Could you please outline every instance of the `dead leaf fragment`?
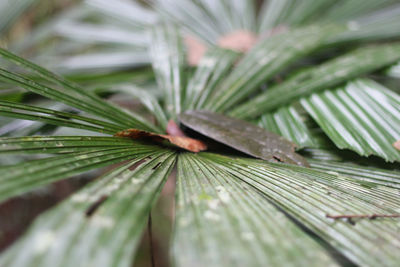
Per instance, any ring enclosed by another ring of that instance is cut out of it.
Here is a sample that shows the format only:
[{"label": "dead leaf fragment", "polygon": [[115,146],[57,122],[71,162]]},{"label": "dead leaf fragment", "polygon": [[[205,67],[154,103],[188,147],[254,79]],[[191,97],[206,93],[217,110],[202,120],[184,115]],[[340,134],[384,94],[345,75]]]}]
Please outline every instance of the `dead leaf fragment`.
[{"label": "dead leaf fragment", "polygon": [[308,167],[308,162],[301,156],[295,152],[295,144],[276,134],[268,131],[253,124],[247,122],[208,111],[203,110],[201,111],[187,111],[179,116],[180,121],[186,126],[206,136],[235,149],[258,158],[270,161],[276,162],[276,161],[300,165]]},{"label": "dead leaf fragment", "polygon": [[400,151],[400,140],[397,140],[397,141],[393,143],[393,147],[398,150]]},{"label": "dead leaf fragment", "polygon": [[203,151],[207,149],[207,145],[201,141],[188,137],[184,136],[180,136],[164,135],[148,132],[136,129],[126,129],[115,134],[114,136],[121,137],[125,137],[135,139],[149,139],[155,142],[161,143],[166,140],[175,145],[186,150],[193,152],[198,152]]},{"label": "dead leaf fragment", "polygon": [[183,132],[175,122],[176,121],[170,120],[169,121],[167,125],[166,131],[168,135],[175,136],[186,136]]},{"label": "dead leaf fragment", "polygon": [[223,36],[218,39],[217,44],[222,48],[230,49],[239,52],[243,52],[243,53],[248,51],[257,43],[258,39],[257,35],[251,32],[243,30],[238,30]]}]

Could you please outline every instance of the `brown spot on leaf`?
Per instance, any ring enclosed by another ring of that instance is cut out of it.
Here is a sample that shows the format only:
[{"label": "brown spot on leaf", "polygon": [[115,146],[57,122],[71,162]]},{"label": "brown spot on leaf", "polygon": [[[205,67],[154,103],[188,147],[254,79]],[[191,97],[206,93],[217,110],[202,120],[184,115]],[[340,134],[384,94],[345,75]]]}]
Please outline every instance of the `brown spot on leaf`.
[{"label": "brown spot on leaf", "polygon": [[342,215],[334,215],[326,214],[326,217],[332,219],[336,220],[341,219],[368,219],[373,220],[379,218],[400,218],[400,214],[360,214]]},{"label": "brown spot on leaf", "polygon": [[138,167],[149,159],[152,159],[149,157],[145,157],[147,158],[142,159],[137,162],[136,162],[129,167],[129,170],[132,171],[133,171]]},{"label": "brown spot on leaf", "polygon": [[151,169],[153,170],[157,169],[161,164],[161,162],[159,162]]},{"label": "brown spot on leaf", "polygon": [[217,44],[222,48],[230,49],[235,51],[242,52],[246,52],[248,51],[257,43],[258,39],[257,35],[251,32],[243,30],[238,30],[223,36],[218,39]]},{"label": "brown spot on leaf", "polygon": [[397,141],[393,143],[394,148],[395,148],[400,151],[400,140],[397,140]]},{"label": "brown spot on leaf", "polygon": [[207,148],[206,144],[199,140],[184,136],[180,136],[164,135],[148,132],[136,129],[126,129],[115,134],[115,136],[122,137],[126,137],[134,139],[149,139],[155,142],[161,143],[166,140],[175,145],[186,150],[193,152],[198,152],[206,150]]},{"label": "brown spot on leaf", "polygon": [[106,201],[108,197],[107,195],[103,195],[96,201],[91,205],[88,208],[85,213],[86,216],[88,217],[92,216],[99,207]]}]

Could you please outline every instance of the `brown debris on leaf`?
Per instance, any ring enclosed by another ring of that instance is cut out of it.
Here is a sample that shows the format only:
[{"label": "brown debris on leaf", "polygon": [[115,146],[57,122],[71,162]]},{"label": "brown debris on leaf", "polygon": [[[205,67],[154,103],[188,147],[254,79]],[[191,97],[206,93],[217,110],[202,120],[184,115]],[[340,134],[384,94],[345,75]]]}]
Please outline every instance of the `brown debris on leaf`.
[{"label": "brown debris on leaf", "polygon": [[191,36],[186,36],[184,40],[185,44],[187,48],[187,61],[190,66],[197,66],[205,53],[207,50],[207,46],[203,43],[197,39]]},{"label": "brown debris on leaf", "polygon": [[[222,48],[229,49],[239,52],[243,52],[244,53],[248,51],[255,45],[258,40],[258,36],[251,32],[243,30],[238,30],[220,37],[217,41],[217,45]],[[187,61],[190,66],[197,66],[204,55],[208,49],[206,45],[199,40],[192,36],[186,36],[184,40],[185,44],[187,48]]]},{"label": "brown debris on leaf", "polygon": [[238,30],[220,37],[217,42],[218,46],[222,48],[230,49],[238,52],[242,52],[244,53],[248,51],[257,43],[258,39],[257,35],[251,32],[243,30]]},{"label": "brown debris on leaf", "polygon": [[397,140],[397,141],[393,143],[393,147],[398,150],[400,151],[400,140]]},{"label": "brown debris on leaf", "polygon": [[164,135],[148,132],[136,129],[126,129],[115,134],[114,136],[121,137],[125,137],[135,139],[149,139],[155,142],[161,143],[166,140],[175,145],[186,150],[193,152],[198,152],[203,151],[207,149],[207,145],[201,141],[188,137],[184,136],[180,136]]}]

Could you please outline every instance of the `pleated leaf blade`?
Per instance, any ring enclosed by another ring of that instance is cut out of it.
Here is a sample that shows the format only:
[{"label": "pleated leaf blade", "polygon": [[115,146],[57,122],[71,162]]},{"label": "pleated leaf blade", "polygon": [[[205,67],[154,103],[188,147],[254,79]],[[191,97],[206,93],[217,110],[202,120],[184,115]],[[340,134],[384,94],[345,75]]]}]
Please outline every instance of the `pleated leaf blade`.
[{"label": "pleated leaf blade", "polygon": [[[41,215],[29,229],[26,235],[0,256],[0,265],[5,266],[72,266],[76,265],[95,266],[130,266],[133,259],[150,211],[172,169],[175,159],[175,155],[166,152],[157,154],[151,153],[145,154],[117,168],[85,187],[51,210]],[[21,251],[26,251],[23,255],[17,256]],[[132,167],[139,164],[139,167]]]},{"label": "pleated leaf blade", "polygon": [[381,157],[390,162],[396,161],[400,161],[400,151],[393,146],[393,143],[400,139],[400,97],[386,88],[370,80],[363,79],[350,82],[344,87],[331,91],[327,91],[310,96],[301,100],[302,105],[334,143],[341,149],[350,149],[363,156],[375,155]]}]

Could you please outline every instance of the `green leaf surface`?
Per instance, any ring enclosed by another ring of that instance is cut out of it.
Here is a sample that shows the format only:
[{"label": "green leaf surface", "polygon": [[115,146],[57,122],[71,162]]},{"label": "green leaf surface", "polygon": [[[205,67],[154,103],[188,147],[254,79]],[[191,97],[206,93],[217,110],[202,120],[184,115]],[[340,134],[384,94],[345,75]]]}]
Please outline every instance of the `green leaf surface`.
[{"label": "green leaf surface", "polygon": [[0,55],[6,59],[19,65],[39,75],[47,81],[61,86],[61,88],[52,87],[52,88],[29,79],[21,75],[16,74],[0,68],[0,80],[16,85],[33,92],[82,110],[95,115],[106,118],[121,125],[126,126],[126,128],[135,127],[145,130],[155,130],[156,128],[138,115],[133,113],[129,113],[109,103],[81,88],[77,85],[35,64],[13,54],[4,49],[0,48]]},{"label": "green leaf surface", "polygon": [[[364,17],[353,19],[347,23],[348,30],[333,37],[328,40],[328,45],[338,45],[346,43],[357,43],[389,40],[398,39],[400,36],[400,4],[392,5],[382,10],[378,10],[371,14],[365,15]],[[378,0],[373,2],[379,2]]]},{"label": "green leaf surface", "polygon": [[382,185],[395,188],[400,189],[400,172],[371,167],[349,163],[341,162],[330,161],[328,162],[308,159],[311,167],[318,170],[333,174],[338,174],[354,178],[354,179],[362,181],[370,182],[371,184]]},{"label": "green leaf surface", "polygon": [[124,22],[123,25],[127,25],[131,27],[141,27],[154,24],[158,19],[158,14],[152,10],[143,6],[140,2],[136,1],[115,0],[111,2],[107,0],[86,0],[85,4],[101,12],[101,16],[107,16],[105,17],[116,19],[122,22]]},{"label": "green leaf surface", "polygon": [[[146,108],[150,113],[154,115],[164,132],[168,123],[167,114],[166,116],[164,109],[160,105],[156,97],[146,89],[135,86],[129,85],[123,85],[110,89],[106,89],[109,91],[126,94],[140,100],[140,101]],[[158,91],[157,87],[154,91]]]},{"label": "green leaf surface", "polygon": [[109,137],[87,136],[28,136],[24,137],[6,137],[0,138],[0,154],[9,153],[41,153],[45,154],[56,153],[67,153],[88,151],[95,150],[100,150],[106,148],[123,148],[133,146],[141,143],[127,138]]},{"label": "green leaf surface", "polygon": [[334,5],[326,11],[322,19],[327,20],[348,21],[348,20],[352,21],[355,17],[357,19],[361,16],[366,16],[370,17],[373,16],[374,12],[381,11],[381,9],[386,7],[393,8],[393,4],[399,3],[397,0],[382,0],[378,1],[372,0],[354,0],[352,1],[343,1],[339,4]]},{"label": "green leaf surface", "polygon": [[0,201],[4,200],[13,196],[24,193],[34,188],[62,179],[68,178],[72,176],[83,172],[131,159],[144,153],[159,151],[159,147],[137,144],[136,146],[128,147],[106,148],[102,148],[98,150],[73,153],[42,159],[29,161],[10,166],[1,166],[0,171],[2,174],[0,178]]},{"label": "green leaf surface", "polygon": [[[225,21],[221,26],[216,22],[214,16],[207,10],[212,2],[205,4],[200,1],[180,0],[181,1],[169,0],[158,0],[153,3],[155,9],[161,14],[167,17],[174,22],[186,28],[192,35],[194,34],[210,44],[214,43],[223,32],[228,29],[230,25],[228,21]],[[223,8],[218,10],[222,16],[227,17],[222,14],[226,9]],[[214,1],[215,2],[214,7],[221,7],[221,4]],[[216,11],[216,9],[212,8],[209,10]]]},{"label": "green leaf surface", "polygon": [[137,49],[141,48],[144,49],[148,45],[149,41],[149,36],[145,32],[140,30],[136,31],[129,30],[124,27],[120,27],[108,25],[102,25],[91,23],[66,22],[64,23],[59,23],[55,28],[56,34],[63,37],[70,39],[77,42],[81,42],[87,44],[99,45],[104,44],[124,45],[132,47],[132,49]]},{"label": "green leaf surface", "polygon": [[192,154],[187,153],[179,155],[176,201],[176,217],[173,244],[173,253],[175,266],[297,266],[301,265],[314,266],[336,266],[335,262],[320,245],[303,231],[281,211],[274,206],[255,189],[239,180],[235,176],[224,170],[213,162]]},{"label": "green leaf surface", "polygon": [[[40,216],[29,229],[26,235],[0,257],[0,266],[35,266],[48,267],[52,266],[65,267],[69,266],[106,267],[113,266],[130,267],[150,211],[174,165],[175,158],[173,154],[164,152],[153,155],[149,153],[140,156],[126,164],[117,168],[91,183],[48,212]],[[136,170],[132,167],[140,163]],[[25,251],[24,255],[19,255],[21,251]],[[151,160],[147,157],[151,155]]]},{"label": "green leaf surface", "polygon": [[314,51],[323,43],[327,36],[336,33],[338,29],[334,27],[325,27],[311,26],[276,35],[261,41],[251,50],[247,53],[244,57],[216,91],[212,99],[206,107],[210,110],[221,112],[225,111],[234,106],[239,102],[256,91],[263,83],[267,81],[290,64]]},{"label": "green leaf surface", "polygon": [[[72,113],[62,112],[50,109],[38,107],[17,103],[10,102],[6,101],[0,101],[0,115],[3,116],[35,121],[40,121],[48,123],[53,125],[69,127],[83,129],[103,133],[113,134],[124,129],[120,126],[99,120],[77,115]],[[45,117],[43,114],[50,115]],[[72,121],[72,119],[76,121]]]},{"label": "green leaf surface", "polygon": [[165,99],[165,103],[164,107],[167,113],[173,118],[181,112],[183,103],[185,96],[185,87],[183,74],[184,58],[182,41],[177,28],[175,25],[168,23],[163,23],[152,28],[152,40],[150,48],[150,52],[152,57],[152,61],[153,69],[156,75],[157,84],[164,94]]},{"label": "green leaf surface", "polygon": [[280,24],[284,25],[285,23],[283,22],[285,18],[289,13],[291,8],[293,8],[295,2],[290,0],[270,0],[268,1],[264,1],[260,12],[258,24],[259,24],[259,33],[263,33],[273,29],[274,27],[278,27]]},{"label": "green leaf surface", "polygon": [[296,144],[298,148],[309,147],[318,147],[318,142],[315,137],[315,133],[314,135],[306,124],[304,116],[293,106],[286,106],[279,109],[275,112],[266,114],[261,117],[258,123],[260,126],[281,136],[282,136]]},{"label": "green leaf surface", "polygon": [[394,93],[380,85],[370,80],[356,80],[337,90],[322,92],[301,100],[302,105],[334,143],[338,147],[342,149],[346,148],[354,151],[363,156],[375,155],[381,157],[390,162],[396,161],[400,161],[400,151],[396,150],[393,145],[395,141],[400,140],[400,96]]},{"label": "green leaf surface", "polygon": [[307,166],[306,160],[294,152],[295,144],[274,133],[265,130],[257,126],[244,121],[231,118],[215,113],[207,111],[189,111],[179,116],[180,121],[185,125],[202,134],[224,144],[255,157],[271,161],[279,161]]},{"label": "green leaf surface", "polygon": [[394,63],[400,59],[400,44],[397,43],[393,44],[387,44],[368,47],[363,47],[350,52],[342,56],[335,58],[320,65],[301,72],[290,79],[269,89],[256,97],[251,99],[235,108],[228,113],[229,115],[240,118],[246,118],[255,117],[276,109],[282,105],[288,104],[297,99],[309,95],[318,91],[325,90],[338,85],[353,78],[372,72]]},{"label": "green leaf surface", "polygon": [[368,183],[342,176],[329,174],[293,165],[275,164],[248,159],[232,159],[212,154],[201,154],[212,161],[223,166],[226,171],[256,188],[278,207],[294,218],[312,232],[334,247],[355,264],[363,266],[396,266],[400,259],[397,252],[400,240],[398,233],[399,229],[399,218],[380,218],[373,220],[368,219],[350,220],[335,220],[327,217],[327,215],[392,214],[399,214],[400,202],[398,196],[400,190],[382,186],[378,188],[367,186]]},{"label": "green leaf surface", "polygon": [[400,79],[400,62],[398,62],[398,63],[389,68],[385,73],[387,76],[395,78]]},{"label": "green leaf surface", "polygon": [[219,82],[224,79],[229,72],[236,60],[239,58],[240,54],[228,49],[222,49],[217,47],[213,47],[208,49],[200,61],[195,73],[188,83],[186,98],[185,110],[195,109],[201,109],[206,105]]}]

